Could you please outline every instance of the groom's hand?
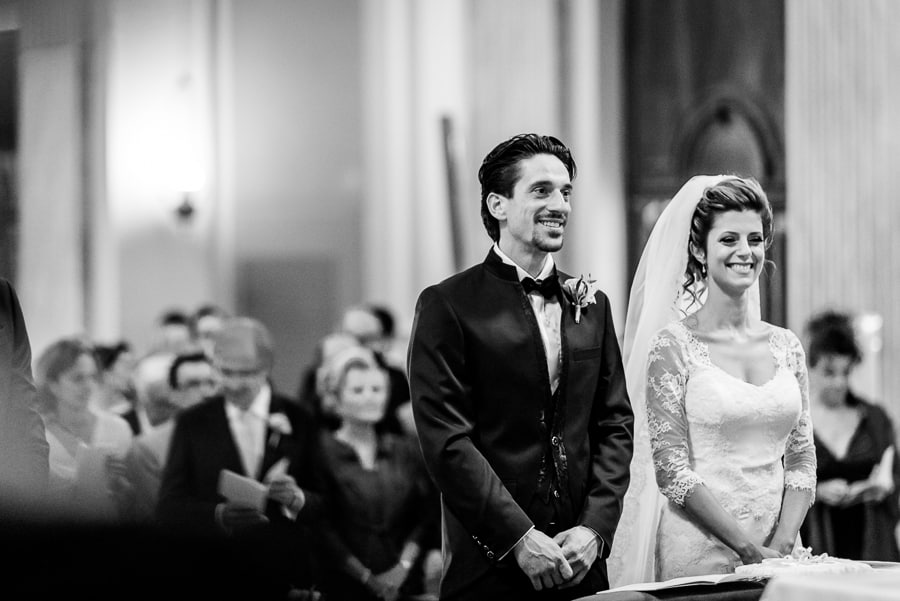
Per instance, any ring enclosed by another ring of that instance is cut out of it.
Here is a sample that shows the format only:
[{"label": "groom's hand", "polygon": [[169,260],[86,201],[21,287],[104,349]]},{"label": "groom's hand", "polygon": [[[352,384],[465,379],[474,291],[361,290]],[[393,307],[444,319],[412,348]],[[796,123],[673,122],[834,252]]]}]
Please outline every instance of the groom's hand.
[{"label": "groom's hand", "polygon": [[516,545],[513,550],[514,556],[519,566],[530,580],[534,589],[539,590],[553,588],[562,584],[572,578],[573,572],[560,546],[552,539],[542,532],[533,528]]},{"label": "groom's hand", "polygon": [[577,526],[558,533],[553,539],[561,548],[565,557],[572,569],[574,577],[560,587],[565,588],[579,584],[586,575],[597,557],[599,549],[599,540],[597,535],[589,528],[582,526]]}]

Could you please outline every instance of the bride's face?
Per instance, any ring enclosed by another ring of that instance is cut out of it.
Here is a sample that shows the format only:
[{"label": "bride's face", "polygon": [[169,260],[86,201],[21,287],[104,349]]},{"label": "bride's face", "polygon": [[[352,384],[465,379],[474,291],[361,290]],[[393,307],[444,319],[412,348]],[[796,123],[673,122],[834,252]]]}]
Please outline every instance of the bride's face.
[{"label": "bride's face", "polygon": [[705,255],[710,286],[721,290],[730,296],[739,295],[748,289],[759,277],[765,261],[765,241],[761,216],[753,211],[729,211],[716,215],[707,239]]}]

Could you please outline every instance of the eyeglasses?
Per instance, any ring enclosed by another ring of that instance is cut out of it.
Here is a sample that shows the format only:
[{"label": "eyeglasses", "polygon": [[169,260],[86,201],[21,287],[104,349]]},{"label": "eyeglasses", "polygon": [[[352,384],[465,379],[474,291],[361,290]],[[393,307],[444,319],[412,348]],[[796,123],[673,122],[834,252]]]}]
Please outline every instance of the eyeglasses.
[{"label": "eyeglasses", "polygon": [[261,368],[245,369],[235,369],[219,366],[218,368],[223,377],[230,378],[250,378],[263,376],[267,371]]},{"label": "eyeglasses", "polygon": [[204,378],[200,379],[190,379],[186,380],[179,385],[183,389],[194,389],[206,387],[211,388],[215,387],[216,381],[210,378]]}]

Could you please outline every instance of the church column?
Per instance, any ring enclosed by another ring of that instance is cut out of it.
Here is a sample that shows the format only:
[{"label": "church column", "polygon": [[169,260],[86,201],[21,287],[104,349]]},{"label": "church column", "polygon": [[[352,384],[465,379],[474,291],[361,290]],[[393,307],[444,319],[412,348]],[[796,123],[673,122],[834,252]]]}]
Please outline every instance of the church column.
[{"label": "church column", "polygon": [[[788,274],[788,325],[798,331],[812,313],[825,308],[881,314],[885,324],[882,366],[892,366],[900,362],[900,236],[900,204],[896,174],[900,159],[900,81],[895,72],[900,59],[900,38],[895,34],[900,24],[900,3],[890,0],[787,0],[786,5],[786,97]],[[900,403],[900,370],[886,368],[870,391],[885,401]],[[900,417],[899,405],[891,408],[895,418]]]},{"label": "church column", "polygon": [[87,137],[82,78],[85,58],[82,45],[85,40],[85,22],[81,14],[88,6],[88,2],[74,1],[34,0],[19,4],[21,25],[20,74],[20,211],[20,256],[18,291],[25,315],[35,356],[58,337],[84,332],[86,318],[87,240],[84,225],[87,212],[85,198],[88,189],[84,155]]}]

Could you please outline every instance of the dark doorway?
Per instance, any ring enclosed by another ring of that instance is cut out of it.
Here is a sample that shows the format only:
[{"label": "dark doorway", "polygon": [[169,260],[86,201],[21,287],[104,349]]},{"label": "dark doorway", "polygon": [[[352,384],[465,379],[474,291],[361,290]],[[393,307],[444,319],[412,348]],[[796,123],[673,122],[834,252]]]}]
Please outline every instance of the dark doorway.
[{"label": "dark doorway", "polygon": [[632,274],[649,233],[666,203],[691,176],[699,174],[732,174],[755,177],[766,191],[775,211],[775,241],[767,255],[777,266],[761,278],[763,319],[784,326],[786,319],[786,281],[784,213],[785,202],[784,165],[784,0],[630,0],[626,5],[626,59],[629,255]]}]

